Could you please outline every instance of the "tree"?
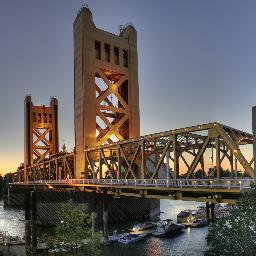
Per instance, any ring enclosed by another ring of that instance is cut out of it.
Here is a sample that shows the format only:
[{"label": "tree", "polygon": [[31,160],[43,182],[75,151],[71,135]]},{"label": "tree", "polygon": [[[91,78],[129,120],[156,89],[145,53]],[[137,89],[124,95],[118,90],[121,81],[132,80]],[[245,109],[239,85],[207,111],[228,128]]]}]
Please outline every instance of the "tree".
[{"label": "tree", "polygon": [[55,249],[59,255],[87,255],[96,256],[101,255],[101,237],[100,233],[96,232],[92,235],[90,227],[91,227],[91,215],[87,204],[75,206],[72,200],[68,201],[70,202],[64,204],[61,208],[59,214],[60,223],[56,226],[55,236],[52,238],[48,238],[47,242],[50,248]]},{"label": "tree", "polygon": [[199,170],[195,171],[194,175],[193,173],[193,178],[198,179],[202,179],[206,177],[207,176],[204,170],[200,169],[197,169]]},{"label": "tree", "polygon": [[256,191],[254,188],[252,191],[244,193],[239,200],[237,204],[228,216],[215,222],[209,226],[209,230],[207,238],[208,248],[204,255],[209,256],[223,256],[227,255],[238,256],[242,255],[245,256],[256,255]]},{"label": "tree", "polygon": [[[229,169],[225,170],[221,167],[220,170],[220,177],[227,177],[225,178],[231,177],[231,171]],[[210,168],[209,168],[208,172],[208,176],[211,177],[216,177],[217,175],[217,169],[215,165],[214,167]]]}]

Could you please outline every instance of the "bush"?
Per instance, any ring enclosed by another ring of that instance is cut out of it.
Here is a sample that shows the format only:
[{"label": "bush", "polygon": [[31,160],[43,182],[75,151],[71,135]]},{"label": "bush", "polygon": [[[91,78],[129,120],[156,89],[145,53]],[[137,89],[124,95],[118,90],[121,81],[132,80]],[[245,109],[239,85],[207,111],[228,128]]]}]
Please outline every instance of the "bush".
[{"label": "bush", "polygon": [[87,255],[96,256],[101,255],[101,234],[96,232],[92,237],[91,228],[91,214],[89,210],[88,205],[75,206],[71,199],[69,202],[64,204],[61,208],[59,214],[60,223],[57,225],[55,235],[54,237],[48,238],[47,242],[50,248],[54,249],[57,254],[62,255]]},{"label": "bush", "polygon": [[208,249],[205,253],[205,256],[227,256],[225,255],[239,256],[243,255],[244,256],[248,255],[249,256],[256,255],[256,191],[255,189],[249,192],[246,192],[241,196],[233,210],[231,211],[230,215],[213,223],[209,227],[209,232],[207,238]]}]

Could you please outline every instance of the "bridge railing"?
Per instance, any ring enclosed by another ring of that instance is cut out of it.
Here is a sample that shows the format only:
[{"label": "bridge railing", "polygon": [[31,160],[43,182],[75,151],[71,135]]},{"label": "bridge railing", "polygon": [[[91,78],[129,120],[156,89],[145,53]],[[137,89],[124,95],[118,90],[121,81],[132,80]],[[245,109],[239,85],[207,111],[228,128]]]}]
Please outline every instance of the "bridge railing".
[{"label": "bridge railing", "polygon": [[110,187],[120,186],[131,187],[145,187],[178,188],[222,188],[230,190],[231,189],[240,189],[240,190],[252,188],[255,184],[254,179],[245,178],[243,179],[168,179],[107,179],[74,179],[52,180],[44,180],[21,182],[17,182],[12,184],[37,185],[83,185],[106,185]]}]

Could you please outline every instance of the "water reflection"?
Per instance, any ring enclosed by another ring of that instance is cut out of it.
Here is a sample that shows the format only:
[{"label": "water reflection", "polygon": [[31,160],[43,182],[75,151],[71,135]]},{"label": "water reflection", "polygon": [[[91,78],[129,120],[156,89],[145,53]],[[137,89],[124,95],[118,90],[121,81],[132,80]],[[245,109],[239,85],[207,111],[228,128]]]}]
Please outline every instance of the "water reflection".
[{"label": "water reflection", "polygon": [[[205,238],[208,231],[208,227],[204,227],[196,229],[187,229],[181,234],[175,237],[169,238],[160,238],[150,237],[145,240],[135,244],[125,245],[114,244],[104,248],[104,256],[143,256],[141,255],[150,256],[202,256],[206,247],[206,243]],[[161,200],[161,212],[160,218],[165,219],[170,218],[176,221],[176,217],[179,212],[183,210],[190,209],[196,209],[202,203],[191,202],[177,201],[165,200]]]},{"label": "water reflection", "polygon": [[[187,229],[181,234],[172,238],[161,238],[149,237],[139,243],[127,245],[114,244],[109,246],[105,246],[103,252],[103,256],[173,256],[202,256],[206,246],[205,238],[208,231],[207,226],[202,228],[194,229]],[[2,201],[0,204],[0,230],[4,231],[4,230],[8,231],[12,235],[17,235],[23,237],[25,228],[24,213],[22,209],[4,209]],[[190,209],[195,209],[201,204],[194,202],[174,201],[168,200],[161,200],[161,212],[160,218],[165,219],[170,218],[176,221],[176,216],[181,210]],[[134,223],[128,223],[117,226],[113,226],[112,229],[117,229],[121,232],[128,232],[128,229],[132,227]]]},{"label": "water reflection", "polygon": [[18,236],[23,237],[25,231],[24,212],[22,208],[3,208],[3,201],[0,201],[0,231],[8,231],[11,236]]}]

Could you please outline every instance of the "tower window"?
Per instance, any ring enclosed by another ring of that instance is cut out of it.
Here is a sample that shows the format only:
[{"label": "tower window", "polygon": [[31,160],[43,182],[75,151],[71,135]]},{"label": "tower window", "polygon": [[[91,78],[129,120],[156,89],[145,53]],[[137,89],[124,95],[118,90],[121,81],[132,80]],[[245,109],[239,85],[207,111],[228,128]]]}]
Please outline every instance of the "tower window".
[{"label": "tower window", "polygon": [[109,44],[105,44],[105,60],[108,62],[110,62],[110,45]]},{"label": "tower window", "polygon": [[41,113],[38,113],[38,123],[41,123]]},{"label": "tower window", "polygon": [[101,57],[101,43],[99,41],[95,41],[95,55],[96,59],[99,59],[100,61]]},{"label": "tower window", "polygon": [[114,63],[117,65],[119,65],[119,48],[118,47],[114,47]]},{"label": "tower window", "polygon": [[128,67],[128,51],[127,50],[123,50],[123,65],[124,67]]}]

